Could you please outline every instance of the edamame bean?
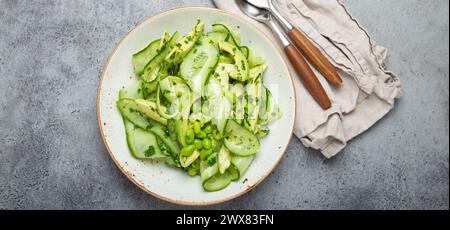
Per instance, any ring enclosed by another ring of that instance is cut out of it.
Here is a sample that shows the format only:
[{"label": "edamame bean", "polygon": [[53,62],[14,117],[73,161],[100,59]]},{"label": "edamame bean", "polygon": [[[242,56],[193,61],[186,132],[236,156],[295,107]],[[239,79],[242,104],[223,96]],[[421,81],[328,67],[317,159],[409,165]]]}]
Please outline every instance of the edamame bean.
[{"label": "edamame bean", "polygon": [[211,147],[211,140],[206,138],[207,139],[203,139],[203,148],[206,149],[211,149],[212,145]]},{"label": "edamame bean", "polygon": [[194,130],[195,134],[199,134],[202,130],[201,129],[201,123],[197,121],[194,123]]},{"label": "edamame bean", "polygon": [[196,133],[196,137],[202,139],[206,138],[208,136],[202,131],[200,131],[197,135]]},{"label": "edamame bean", "polygon": [[190,145],[191,143],[192,145],[195,139],[195,134],[193,129],[189,129],[186,134],[186,143]]},{"label": "edamame bean", "polygon": [[207,151],[207,149],[203,149],[200,153],[200,157],[201,159],[205,159],[210,156],[213,152],[213,151],[212,149],[208,149]]},{"label": "edamame bean", "polygon": [[181,150],[181,155],[185,157],[187,157],[191,156],[193,152],[194,152],[196,148],[195,145],[189,145],[185,147]]},{"label": "edamame bean", "polygon": [[207,125],[203,130],[203,132],[207,134],[211,134],[213,132],[213,128],[212,125]]},{"label": "edamame bean", "polygon": [[198,139],[195,139],[194,142],[194,144],[197,150],[201,150],[203,148],[203,144],[202,140]]},{"label": "edamame bean", "polygon": [[219,145],[219,142],[217,140],[213,139],[211,141],[211,148],[214,150],[216,150]]}]

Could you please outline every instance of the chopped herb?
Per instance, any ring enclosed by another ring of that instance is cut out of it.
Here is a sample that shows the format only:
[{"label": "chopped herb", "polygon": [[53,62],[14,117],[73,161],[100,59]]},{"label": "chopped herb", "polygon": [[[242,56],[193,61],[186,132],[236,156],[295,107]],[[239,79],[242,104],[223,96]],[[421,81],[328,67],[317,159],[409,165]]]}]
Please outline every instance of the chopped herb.
[{"label": "chopped herb", "polygon": [[216,154],[214,154],[210,155],[206,160],[206,164],[209,166],[212,166],[216,163],[217,159]]},{"label": "chopped herb", "polygon": [[246,69],[245,61],[243,59],[241,62],[241,66],[243,70],[247,70]]},{"label": "chopped herb", "polygon": [[149,130],[153,128],[155,126],[153,124],[149,124],[146,129],[147,130]]},{"label": "chopped herb", "polygon": [[145,152],[145,156],[148,157],[149,157],[153,156],[156,152],[155,148],[153,147],[155,146],[150,146]]},{"label": "chopped herb", "polygon": [[167,156],[171,156],[172,154],[171,152],[163,142],[161,142],[161,144],[159,146],[160,149],[163,154]]}]

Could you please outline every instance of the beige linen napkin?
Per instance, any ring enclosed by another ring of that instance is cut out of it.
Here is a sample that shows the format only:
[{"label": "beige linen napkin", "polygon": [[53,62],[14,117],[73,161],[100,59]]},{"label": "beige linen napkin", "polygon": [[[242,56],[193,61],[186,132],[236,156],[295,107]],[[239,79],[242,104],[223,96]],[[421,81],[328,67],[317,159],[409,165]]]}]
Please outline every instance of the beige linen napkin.
[{"label": "beige linen napkin", "polygon": [[[327,111],[323,111],[320,106],[316,103],[304,87],[298,77],[294,76],[294,80],[298,101],[298,108],[295,128],[294,132],[304,145],[321,151],[327,158],[331,158],[345,148],[347,142],[367,130],[386,115],[394,106],[395,99],[400,97],[402,92],[401,84],[394,74],[386,70],[385,63],[387,55],[387,49],[376,45],[369,35],[349,13],[341,0],[273,0],[276,6],[293,24],[299,28],[314,42],[336,67],[344,82],[340,88],[332,88],[319,72],[315,72],[324,86],[333,103],[333,107]],[[213,0],[218,8],[237,14],[242,14],[234,0]],[[256,27],[261,29],[275,40],[270,30],[259,22],[252,21]],[[279,50],[283,53],[280,45]]]}]

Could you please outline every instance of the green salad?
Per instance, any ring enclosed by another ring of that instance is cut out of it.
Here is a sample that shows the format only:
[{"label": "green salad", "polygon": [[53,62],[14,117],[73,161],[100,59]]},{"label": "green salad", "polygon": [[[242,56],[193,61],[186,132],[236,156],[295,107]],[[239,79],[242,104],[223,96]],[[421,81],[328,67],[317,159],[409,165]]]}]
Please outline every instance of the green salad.
[{"label": "green salad", "polygon": [[181,38],[178,32],[171,34],[167,32],[159,39],[152,42],[141,51],[133,55],[132,60],[135,72],[139,80],[121,90],[117,106],[123,116],[129,149],[135,158],[145,160],[163,160],[169,165],[183,170],[190,176],[200,176],[204,191],[212,192],[224,189],[232,182],[241,179],[260,149],[260,140],[270,134],[268,125],[281,117],[281,112],[270,91],[264,86],[263,75],[268,67],[267,63],[250,48],[241,44],[239,32],[223,24],[213,24],[211,32],[205,32],[204,24],[200,19],[191,32]]}]

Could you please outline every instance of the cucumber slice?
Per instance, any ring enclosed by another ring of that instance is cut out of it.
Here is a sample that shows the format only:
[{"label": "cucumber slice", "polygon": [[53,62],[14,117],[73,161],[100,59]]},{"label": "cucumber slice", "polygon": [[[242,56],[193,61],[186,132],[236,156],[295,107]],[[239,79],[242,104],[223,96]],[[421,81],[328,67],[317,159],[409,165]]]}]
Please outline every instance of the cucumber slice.
[{"label": "cucumber slice", "polygon": [[160,64],[164,61],[166,57],[169,53],[171,49],[171,48],[175,43],[178,38],[179,34],[177,31],[171,38],[168,42],[166,42],[155,57],[146,65],[144,70],[141,76],[144,82],[152,82],[158,77],[158,73],[160,70]]},{"label": "cucumber slice", "polygon": [[151,97],[151,95],[155,93],[157,89],[158,83],[156,80],[155,81],[150,83],[144,82],[142,82],[142,87],[144,98],[146,98],[146,99]]},{"label": "cucumber slice", "polygon": [[257,81],[258,79],[262,79],[262,77],[264,73],[268,67],[268,66],[266,63],[252,68],[251,67],[249,74],[249,80]]},{"label": "cucumber slice", "polygon": [[250,51],[249,48],[250,47],[244,46],[240,47],[240,48],[243,54],[246,58],[248,61]]},{"label": "cucumber slice", "polygon": [[267,137],[269,135],[270,131],[270,130],[267,126],[263,125],[258,125],[261,126],[257,129],[259,130],[257,134],[258,138],[262,139],[263,138]]},{"label": "cucumber slice", "polygon": [[181,65],[180,69],[180,73],[182,77],[186,80],[191,88],[195,94],[200,95],[211,74],[214,70],[218,62],[219,58],[219,52],[217,47],[211,44],[206,42],[202,42],[202,43],[194,47],[190,53],[185,57]]},{"label": "cucumber slice", "polygon": [[223,96],[215,98],[211,100],[211,102],[214,106],[213,116],[213,122],[217,127],[217,128],[221,135],[225,134],[224,133],[225,127],[229,118],[231,117],[233,108],[232,104],[228,101],[226,97]]},{"label": "cucumber slice", "polygon": [[[126,103],[132,100],[122,100],[125,99],[135,99],[142,98],[142,96],[139,92],[139,82],[125,89],[121,89],[119,96],[120,100],[118,104],[119,109],[125,112],[124,119],[125,129],[126,127],[127,142],[130,150],[135,158],[142,159],[158,159],[164,157],[158,145],[157,138],[153,134],[143,130],[157,123],[151,122],[143,117],[139,112],[132,112],[133,108],[137,108],[131,104]],[[134,120],[134,122],[132,122],[125,117],[128,117]],[[133,124],[137,123],[138,125]],[[135,127],[137,126],[141,128]]]},{"label": "cucumber slice", "polygon": [[135,102],[137,107],[137,111],[151,119],[164,125],[167,125],[167,119],[164,118],[160,116],[160,115],[157,111],[157,107],[155,103],[153,102],[141,99],[137,99],[133,102]]},{"label": "cucumber slice", "polygon": [[210,78],[209,82],[208,83],[205,87],[203,95],[207,98],[212,98],[221,97],[223,93],[222,90],[222,86],[219,81],[215,78]]},{"label": "cucumber slice", "polygon": [[166,157],[160,151],[156,136],[152,133],[143,130],[137,127],[131,122],[125,119],[126,132],[127,138],[127,142],[130,150],[133,156],[138,159],[160,159]]},{"label": "cucumber slice", "polygon": [[242,124],[245,117],[245,89],[243,85],[239,83],[235,84],[231,90],[231,94],[233,99],[233,103],[235,104],[234,117],[238,124]]},{"label": "cucumber slice", "polygon": [[232,56],[234,56],[234,54],[237,50],[236,46],[230,43],[225,41],[226,42],[221,42],[219,43],[219,47],[221,51],[228,54]]},{"label": "cucumber slice", "polygon": [[203,184],[208,180],[218,173],[219,171],[218,164],[216,163],[210,166],[205,163],[207,162],[202,161],[200,165],[201,178],[202,184]]},{"label": "cucumber slice", "polygon": [[168,134],[171,140],[176,141],[174,142],[178,141],[177,128],[176,120],[171,119],[171,120],[168,121],[167,130],[168,130]]},{"label": "cucumber slice", "polygon": [[235,79],[237,74],[237,69],[235,65],[234,64],[230,64],[220,63],[217,65],[216,72],[218,73],[222,75],[222,74],[232,78]]},{"label": "cucumber slice", "polygon": [[269,90],[261,83],[261,88],[262,88],[260,92],[259,99],[259,110],[260,108],[259,117],[259,123],[261,123],[261,118],[265,118],[264,117],[266,113],[267,107],[267,101],[268,95],[267,95]]},{"label": "cucumber slice", "polygon": [[211,32],[207,34],[204,37],[205,41],[206,40],[208,39],[216,44],[217,44],[226,40],[227,39],[227,35],[226,33],[216,32]]},{"label": "cucumber slice", "polygon": [[139,52],[133,55],[132,60],[135,72],[137,76],[141,76],[147,64],[158,54],[158,50],[160,47],[161,38],[152,42],[145,48]]},{"label": "cucumber slice", "polygon": [[240,41],[240,36],[239,32],[232,30],[227,26],[223,24],[213,24],[212,26],[212,30],[215,32],[222,33],[226,34],[229,41],[233,43],[236,47],[239,47]]},{"label": "cucumber slice", "polygon": [[186,135],[189,127],[188,126],[188,122],[190,122],[186,119],[176,119],[178,120],[174,120],[177,136],[178,141],[183,147],[186,146],[187,146],[186,139]]},{"label": "cucumber slice", "polygon": [[180,163],[177,161],[173,159],[175,158],[167,157],[165,161],[166,164],[171,167],[175,168],[180,169],[182,168]]},{"label": "cucumber slice", "polygon": [[230,151],[236,155],[241,156],[249,156],[254,155],[258,152],[260,147],[260,143],[257,137],[252,133],[243,127],[239,125],[236,121],[230,119],[227,123],[225,130],[225,135],[224,144]]},{"label": "cucumber slice", "polygon": [[246,97],[247,99],[247,112],[246,110],[247,118],[245,123],[244,123],[246,128],[251,131],[255,134],[258,133],[258,122],[260,110],[261,99],[262,91],[265,91],[265,88],[260,81],[250,84],[247,85]]},{"label": "cucumber slice", "polygon": [[227,94],[229,90],[230,82],[229,74],[226,71],[225,73],[225,68],[221,68],[223,64],[219,63],[216,68],[214,75],[215,79],[219,81],[222,88],[223,93]]},{"label": "cucumber slice", "polygon": [[210,99],[205,103],[204,103],[205,109],[202,110],[202,113],[209,115],[212,119],[213,123],[217,126],[218,131],[223,134],[224,129],[228,119],[229,119],[232,114],[233,106],[230,102],[224,95],[223,88],[219,81],[215,78],[211,78],[208,84],[205,89],[205,96]]},{"label": "cucumber slice", "polygon": [[243,52],[236,46],[228,42],[219,42],[219,47],[222,51],[227,53],[231,55],[234,59],[235,64],[236,68],[236,75],[232,76],[229,76],[238,81],[244,82],[248,80],[249,70],[249,64]]},{"label": "cucumber slice", "polygon": [[[164,92],[164,96],[172,103],[173,103],[178,99],[181,97],[184,97],[190,94],[190,90],[186,82],[182,78],[171,76],[170,76],[166,78],[169,82],[161,82],[160,85],[162,90],[166,90],[166,92]],[[166,84],[165,86],[163,85]]]},{"label": "cucumber slice", "polygon": [[159,49],[163,48],[166,43],[170,41],[171,35],[170,37],[170,33],[166,32],[165,31],[161,39],[160,38],[160,42]]},{"label": "cucumber slice", "polygon": [[171,82],[169,77],[167,77],[159,82],[159,86],[164,97],[171,103],[173,103],[177,98],[176,92],[174,91],[174,87],[172,82]]},{"label": "cucumber slice", "polygon": [[222,64],[234,64],[234,60],[231,58],[227,56],[221,55],[219,58],[219,65]]},{"label": "cucumber slice", "polygon": [[235,156],[237,155],[233,156],[231,161],[232,165],[233,166],[234,166],[237,171],[239,175],[239,178],[243,176],[250,166],[253,161],[255,157],[253,156],[241,157],[243,156]]},{"label": "cucumber slice", "polygon": [[253,68],[260,65],[266,64],[266,61],[258,54],[251,48],[247,48],[249,49],[248,60],[250,68]]},{"label": "cucumber slice", "polygon": [[199,20],[193,30],[188,34],[181,39],[170,52],[165,58],[166,61],[177,64],[182,62],[182,60],[191,50],[200,38],[204,30],[204,24],[203,22]]},{"label": "cucumber slice", "polygon": [[277,120],[282,117],[282,112],[281,110],[275,101],[272,94],[269,89],[266,89],[266,99],[267,97],[266,104],[266,112],[262,120],[263,120],[263,124],[267,124],[276,120]]},{"label": "cucumber slice", "polygon": [[222,146],[218,154],[218,162],[219,172],[222,174],[224,174],[227,169],[231,166],[231,158],[232,160],[231,154],[228,149],[224,146]]},{"label": "cucumber slice", "polygon": [[132,99],[122,99],[117,102],[117,106],[123,117],[131,122],[135,125],[143,129],[147,129],[151,124],[148,118],[138,111],[138,107],[134,100]]},{"label": "cucumber slice", "polygon": [[141,99],[144,97],[142,87],[142,82],[140,81],[136,81],[128,87],[121,90],[120,89],[119,95],[119,99],[127,99],[125,98],[132,99]]},{"label": "cucumber slice", "polygon": [[[130,106],[125,99],[135,99],[142,98],[142,96],[139,92],[139,82],[125,89],[121,90],[119,96],[121,103],[118,103],[119,109],[122,107],[121,111],[127,111],[124,116],[124,122],[126,130],[127,140],[128,145],[130,150],[135,158],[142,159],[157,159],[165,157],[160,150],[158,145],[157,138],[153,134],[143,130],[155,124],[151,122],[147,119],[143,119],[143,116],[137,112],[132,112],[133,106],[129,107]],[[135,121],[133,123],[125,117],[129,117]],[[136,126],[134,123],[141,124]],[[135,127],[137,126],[141,128]]]},{"label": "cucumber slice", "polygon": [[162,125],[156,123],[155,122],[149,130],[150,131],[158,137],[162,141],[172,154],[178,155],[180,152],[180,148],[177,142],[170,137],[168,129]]},{"label": "cucumber slice", "polygon": [[232,181],[236,181],[240,179],[240,174],[237,168],[233,165],[231,165],[228,170],[231,173],[232,177]]},{"label": "cucumber slice", "polygon": [[206,181],[203,185],[205,191],[210,192],[216,192],[221,190],[225,188],[230,184],[234,177],[229,171],[227,171],[223,174],[217,174],[211,178]]}]

